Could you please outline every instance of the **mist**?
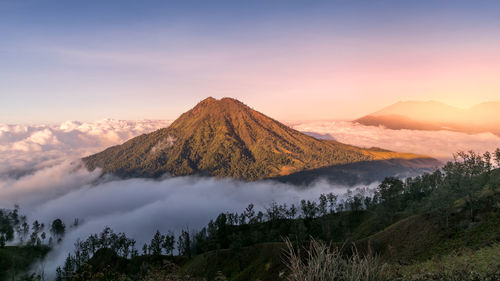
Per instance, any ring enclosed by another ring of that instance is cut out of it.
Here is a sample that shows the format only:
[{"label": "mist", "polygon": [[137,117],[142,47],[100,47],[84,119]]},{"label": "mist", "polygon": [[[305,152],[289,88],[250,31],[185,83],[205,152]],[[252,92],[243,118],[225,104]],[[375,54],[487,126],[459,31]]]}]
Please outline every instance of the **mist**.
[{"label": "mist", "polygon": [[[123,180],[111,178],[100,178],[99,171],[89,172],[78,162],[66,162],[44,169],[18,179],[0,182],[0,207],[11,207],[15,204],[20,204],[21,213],[25,214],[30,222],[37,220],[48,226],[56,218],[62,219],[68,227],[77,217],[81,222],[78,227],[69,229],[61,244],[57,245],[44,262],[46,274],[53,274],[57,266],[63,265],[67,253],[73,251],[74,243],[78,238],[84,239],[108,226],[116,232],[122,232],[137,240],[138,249],[144,243],[149,241],[157,229],[163,232],[172,231],[178,234],[181,229],[198,230],[205,226],[221,212],[236,212],[241,213],[248,204],[254,203],[256,210],[263,210],[274,201],[280,203],[298,203],[301,199],[314,200],[322,193],[344,194],[349,187],[319,181],[307,187],[298,187],[271,181],[244,182],[236,180],[194,177],[166,177],[160,180],[144,179],[131,179]],[[373,183],[370,187],[375,187],[377,183]]]}]

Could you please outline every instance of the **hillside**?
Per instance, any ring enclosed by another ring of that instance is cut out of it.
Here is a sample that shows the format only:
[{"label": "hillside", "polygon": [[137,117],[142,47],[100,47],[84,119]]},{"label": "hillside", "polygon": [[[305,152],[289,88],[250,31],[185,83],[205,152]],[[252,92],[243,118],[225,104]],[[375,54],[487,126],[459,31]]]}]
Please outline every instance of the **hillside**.
[{"label": "hillside", "polygon": [[381,125],[388,128],[393,129],[432,130],[448,130],[469,133],[478,133],[489,132],[500,135],[500,130],[497,125],[500,123],[500,102],[488,102],[482,103],[467,109],[456,108],[439,102],[431,101],[425,102],[411,101],[396,103],[376,112],[367,115],[354,121],[367,125],[377,126]]},{"label": "hillside", "polygon": [[194,108],[183,114],[168,127],[132,139],[121,145],[115,146],[83,159],[90,171],[100,167],[105,173],[112,173],[122,177],[158,177],[166,173],[176,176],[195,174],[222,177],[231,177],[248,180],[252,180],[287,175],[299,171],[315,169],[328,166],[366,161],[399,158],[410,159],[422,157],[417,155],[398,153],[376,149],[363,149],[334,141],[317,139],[292,129],[252,109],[239,101],[229,98],[220,99],[208,98],[197,104]]},{"label": "hillside", "polygon": [[[462,270],[466,271],[486,265],[490,267],[489,271],[495,271],[494,267],[499,267],[498,260],[492,259],[497,253],[493,252],[487,256],[482,252],[500,249],[498,234],[500,227],[497,216],[486,212],[484,220],[468,228],[458,226],[464,222],[457,219],[452,223],[455,230],[444,229],[438,216],[429,214],[413,216],[399,221],[383,230],[368,237],[353,242],[356,246],[358,251],[365,253],[369,244],[370,251],[375,251],[388,265],[386,269],[393,276],[387,279],[394,281],[396,276],[400,278],[395,280],[449,280],[446,275],[456,274]],[[213,278],[219,270],[231,280],[286,280],[287,269],[283,262],[286,246],[282,243],[263,243],[242,248],[237,251],[229,249],[208,252],[194,257],[182,268],[192,275]],[[464,259],[464,268],[456,267],[456,260],[450,265],[445,265],[448,261],[457,257]],[[351,250],[344,241],[331,244],[347,251]],[[414,272],[423,272],[428,274],[427,278],[419,279]],[[400,277],[412,272],[413,277]],[[371,216],[367,216],[363,223],[367,223]],[[472,280],[453,276],[458,280]],[[354,235],[360,228],[353,227]],[[463,213],[456,214],[462,219]],[[446,268],[447,272],[441,272]],[[440,265],[442,269],[436,266]]]},{"label": "hillside", "polygon": [[[447,222],[443,212],[428,211],[412,214],[400,211],[394,223],[386,222],[380,224],[393,210],[384,209],[382,205],[373,205],[367,210],[346,210],[309,217],[287,218],[278,216],[267,221],[250,220],[245,223],[236,224],[225,220],[222,214],[207,226],[213,230],[204,229],[192,235],[190,251],[193,256],[174,256],[149,253],[129,258],[123,257],[108,248],[101,249],[87,262],[92,266],[82,268],[79,273],[97,275],[101,272],[112,273],[123,278],[128,277],[132,280],[151,280],[151,276],[164,276],[162,280],[232,280],[236,281],[257,280],[290,280],[290,271],[287,267],[287,247],[283,241],[283,237],[288,237],[300,248],[304,259],[315,259],[306,252],[312,239],[328,241],[331,248],[338,249],[344,258],[353,255],[353,245],[362,256],[376,254],[378,258],[378,266],[384,267],[384,277],[369,280],[497,280],[500,275],[500,262],[497,256],[500,224],[498,218],[498,202],[500,189],[491,189],[491,184],[497,186],[499,171],[495,171],[485,187],[479,189],[480,194],[477,199],[481,208],[476,210],[475,218],[472,222],[466,206],[461,206],[460,199],[451,207],[450,218]],[[430,195],[421,202],[423,207],[432,195]],[[331,258],[319,254],[320,258]]]},{"label": "hillside", "polygon": [[[317,268],[342,276],[353,274],[359,278],[328,278],[324,280],[500,280],[500,262],[498,255],[500,236],[499,204],[500,200],[500,154],[495,154],[493,163],[488,154],[480,155],[470,151],[447,163],[444,169],[403,180],[391,177],[385,179],[371,192],[365,189],[348,190],[344,195],[321,194],[317,200],[301,200],[297,205],[272,203],[259,211],[251,204],[240,213],[222,212],[201,229],[182,229],[178,237],[171,231],[162,233],[158,230],[142,247],[124,233],[116,233],[109,227],[76,242],[74,251],[56,271],[57,280],[88,280],[107,276],[106,280],[184,280],[188,281],[215,280],[321,280],[317,278],[293,278],[300,271],[310,271],[311,276],[318,276]],[[10,237],[8,229],[17,229],[21,224],[17,210],[5,210],[0,215],[0,253],[0,277],[14,278],[19,273],[32,274],[26,270],[51,248],[32,239],[23,244],[5,247],[5,237]],[[287,268],[291,261],[304,260],[303,266]],[[37,237],[37,230],[30,235],[28,230],[26,236]],[[290,254],[290,248],[298,253],[294,258]],[[35,278],[36,272],[28,280],[44,280]],[[365,278],[365,273],[371,275],[377,277]],[[353,271],[361,265],[362,271]],[[311,268],[308,264],[318,265]]]}]

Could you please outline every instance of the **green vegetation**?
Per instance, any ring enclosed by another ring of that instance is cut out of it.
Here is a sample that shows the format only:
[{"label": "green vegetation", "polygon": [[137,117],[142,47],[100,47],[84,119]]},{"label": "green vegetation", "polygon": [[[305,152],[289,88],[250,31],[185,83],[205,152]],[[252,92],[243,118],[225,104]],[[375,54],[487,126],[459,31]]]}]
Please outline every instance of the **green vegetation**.
[{"label": "green vegetation", "polygon": [[0,249],[0,280],[17,280],[28,277],[23,277],[28,269],[37,262],[41,261],[49,251],[50,247],[41,245],[43,246],[7,246]]},{"label": "green vegetation", "polygon": [[201,102],[191,110],[183,114],[167,128],[133,138],[121,145],[109,148],[97,154],[84,158],[84,162],[89,169],[102,168],[103,172],[115,174],[122,177],[158,177],[166,173],[176,176],[196,174],[252,180],[281,176],[304,170],[309,170],[334,165],[374,160],[398,158],[410,159],[422,157],[417,155],[397,153],[378,149],[363,149],[333,141],[319,140],[290,128],[256,111],[236,100],[228,98],[217,100],[209,98]]},{"label": "green vegetation", "polygon": [[489,281],[497,280],[500,276],[500,255],[498,254],[500,250],[500,244],[496,243],[491,246],[484,247],[478,250],[462,249],[445,256],[437,256],[427,261],[404,266],[394,266],[391,268],[393,276],[397,276],[399,280],[477,280]]}]

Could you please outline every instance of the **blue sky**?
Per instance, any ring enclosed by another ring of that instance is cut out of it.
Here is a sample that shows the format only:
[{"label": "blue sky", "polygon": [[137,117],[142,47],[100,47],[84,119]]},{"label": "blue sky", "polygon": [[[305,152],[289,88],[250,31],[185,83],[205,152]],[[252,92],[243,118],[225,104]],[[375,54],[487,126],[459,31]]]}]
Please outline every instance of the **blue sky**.
[{"label": "blue sky", "polygon": [[423,100],[436,99],[461,107],[500,97],[500,53],[500,3],[496,1],[133,1],[7,1],[0,1],[0,123],[51,122],[105,118],[134,119],[173,119],[205,97],[235,97],[271,116],[280,119],[346,119],[355,118],[399,100],[418,99]]}]

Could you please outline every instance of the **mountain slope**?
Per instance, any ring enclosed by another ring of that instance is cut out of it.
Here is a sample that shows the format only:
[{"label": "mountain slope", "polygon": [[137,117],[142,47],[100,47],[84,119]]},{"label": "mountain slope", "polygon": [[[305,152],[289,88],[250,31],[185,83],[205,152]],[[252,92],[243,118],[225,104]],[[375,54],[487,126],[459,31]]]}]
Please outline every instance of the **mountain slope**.
[{"label": "mountain slope", "polygon": [[355,121],[365,125],[377,126],[381,125],[391,129],[435,130],[448,130],[469,133],[476,133],[489,132],[500,135],[500,130],[498,126],[500,123],[500,102],[490,102],[482,103],[467,109],[456,108],[439,102],[431,101],[425,102],[411,101],[405,102],[398,102],[383,109],[360,118]]},{"label": "mountain slope", "polygon": [[318,168],[332,165],[391,158],[416,158],[420,156],[409,154],[402,154],[380,150],[367,150],[333,141],[319,140],[290,128],[256,111],[236,100],[229,98],[218,100],[209,97],[182,115],[167,128],[133,138],[121,145],[112,147],[82,160],[89,169],[102,168],[104,172],[116,174],[123,177],[158,177],[165,173],[177,176],[196,174],[252,180],[285,175],[298,171]]}]

